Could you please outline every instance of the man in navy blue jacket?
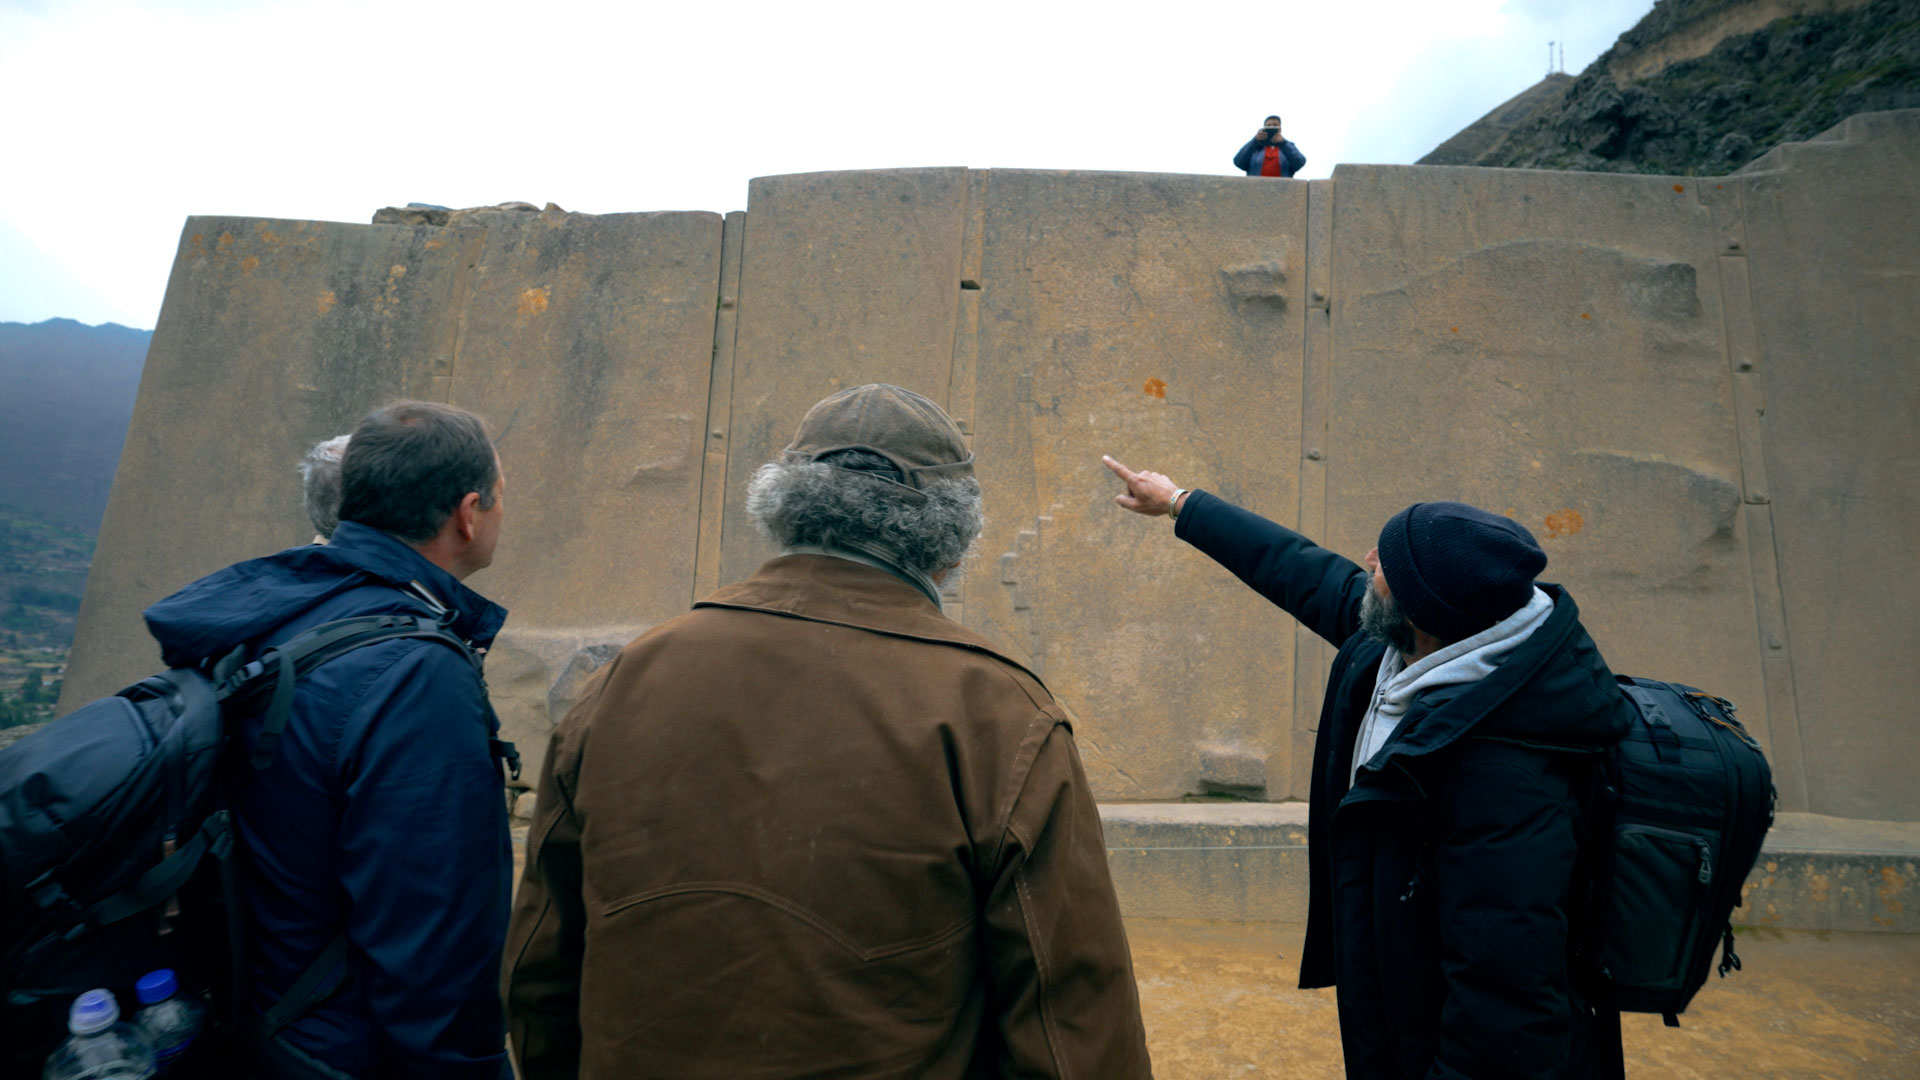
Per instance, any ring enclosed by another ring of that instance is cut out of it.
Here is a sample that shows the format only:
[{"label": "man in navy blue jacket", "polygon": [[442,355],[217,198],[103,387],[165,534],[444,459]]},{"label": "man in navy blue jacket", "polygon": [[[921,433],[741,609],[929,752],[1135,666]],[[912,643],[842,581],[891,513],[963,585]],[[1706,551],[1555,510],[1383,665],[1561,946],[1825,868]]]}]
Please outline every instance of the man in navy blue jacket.
[{"label": "man in navy blue jacket", "polygon": [[1265,118],[1262,128],[1234,155],[1233,164],[1247,175],[1292,178],[1307,160],[1297,146],[1282,136],[1282,119],[1276,114]]},{"label": "man in navy blue jacket", "polygon": [[1105,462],[1128,486],[1118,505],[1146,516],[1174,515],[1175,533],[1337,647],[1316,734],[1309,808],[1310,897],[1300,985],[1336,988],[1346,1074],[1354,1080],[1589,1080],[1619,1067],[1619,1033],[1591,1010],[1575,978],[1588,786],[1598,757],[1627,731],[1631,709],[1562,586],[1535,582],[1547,558],[1528,531],[1512,520],[1460,503],[1418,503],[1389,519],[1364,567],[1206,491],[1181,489],[1161,473],[1132,471],[1110,458]]},{"label": "man in navy blue jacket", "polygon": [[[511,884],[511,849],[495,741],[497,725],[478,671],[451,643],[414,638],[369,645],[325,663],[298,681],[290,719],[270,764],[257,770],[248,759],[260,741],[260,716],[242,722],[226,776],[244,852],[241,905],[248,932],[248,997],[241,1008],[257,1020],[340,938],[346,949],[322,983],[336,988],[268,1044],[255,1068],[271,1078],[506,1078],[503,1012],[497,989]],[[481,419],[451,406],[402,401],[374,412],[354,431],[343,461],[341,521],[329,544],[303,546],[239,564],[202,579],[146,610],[146,619],[170,666],[187,666],[245,644],[255,652],[326,620],[388,613],[432,616],[479,650],[491,643],[507,613],[460,582],[491,562],[503,512],[503,479]]]}]

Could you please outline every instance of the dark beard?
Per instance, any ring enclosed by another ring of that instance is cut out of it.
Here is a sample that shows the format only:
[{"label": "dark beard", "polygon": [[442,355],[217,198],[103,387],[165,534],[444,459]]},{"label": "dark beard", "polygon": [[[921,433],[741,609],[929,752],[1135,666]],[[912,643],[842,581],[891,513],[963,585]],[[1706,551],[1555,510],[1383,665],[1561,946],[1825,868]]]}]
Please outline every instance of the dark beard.
[{"label": "dark beard", "polygon": [[1416,651],[1413,629],[1396,602],[1390,598],[1383,599],[1369,584],[1364,593],[1360,610],[1361,629],[1372,638],[1408,656]]}]

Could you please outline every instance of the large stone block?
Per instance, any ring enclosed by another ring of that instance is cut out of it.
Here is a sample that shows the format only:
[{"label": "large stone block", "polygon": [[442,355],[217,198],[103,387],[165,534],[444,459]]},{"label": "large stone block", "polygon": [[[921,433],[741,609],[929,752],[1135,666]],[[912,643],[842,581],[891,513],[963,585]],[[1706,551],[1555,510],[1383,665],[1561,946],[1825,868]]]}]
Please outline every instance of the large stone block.
[{"label": "large stone block", "polygon": [[757,178],[750,185],[735,341],[724,521],[708,524],[722,532],[719,582],[739,581],[774,553],[744,514],[745,485],[754,470],[786,446],[806,408],[837,389],[879,381],[902,385],[945,406],[949,403],[954,325],[960,290],[960,251],[969,182],[966,168],[940,168],[787,175]]},{"label": "large stone block", "polygon": [[1725,345],[1712,215],[1685,179],[1488,169],[1340,166],[1335,175],[1333,320],[1336,345],[1329,443],[1329,546],[1356,559],[1372,547],[1386,518],[1414,501],[1461,500],[1507,514],[1533,530],[1550,556],[1544,579],[1568,585],[1588,627],[1615,671],[1686,682],[1732,698],[1763,742],[1768,738],[1741,481],[1740,443]]},{"label": "large stone block", "polygon": [[1911,180],[1920,168],[1920,111],[1857,115],[1822,140],[1783,147],[1736,177],[1743,216],[1758,344],[1767,490],[1751,493],[1771,503],[1787,634],[1762,648],[1791,654],[1792,690],[1804,746],[1807,809],[1840,816],[1920,820],[1920,790],[1912,771],[1920,756],[1920,726],[1912,718],[1920,693],[1920,667],[1908,662],[1920,623],[1920,565],[1912,558],[1920,531],[1920,361],[1920,192]]},{"label": "large stone block", "polygon": [[978,322],[975,445],[990,521],[964,592],[966,621],[1022,656],[1075,716],[1076,737],[1095,790],[1102,798],[1163,800],[1217,786],[1286,797],[1291,778],[1293,626],[1287,617],[1172,536],[1167,520],[1144,520],[1112,504],[1118,484],[1100,462],[1102,453],[1203,486],[1285,522],[1295,519],[1298,499],[1307,186],[1244,179],[995,170],[988,180]]},{"label": "large stone block", "polygon": [[524,783],[535,783],[553,721],[554,694],[578,694],[580,663],[687,609],[692,596],[721,245],[721,216],[702,213],[574,215],[496,212],[462,227],[320,225],[228,219],[190,221],[159,330],[93,579],[64,702],[67,708],[148,673],[158,660],[138,618],[140,608],[202,574],[309,538],[295,465],[312,442],[353,428],[369,409],[400,396],[450,401],[490,420],[507,482],[507,514],[494,564],[468,583],[512,612],[487,666],[506,737],[521,744]]},{"label": "large stone block", "polygon": [[461,349],[451,381],[450,401],[490,418],[507,483],[507,515],[493,566],[469,583],[511,610],[510,628],[544,629],[649,626],[686,611],[691,599],[723,218],[705,213],[587,215],[550,213],[505,215],[485,229],[485,244],[465,297]]},{"label": "large stone block", "polygon": [[142,379],[141,390],[101,531],[60,704],[62,712],[153,672],[160,659],[139,615],[145,606],[223,565],[304,542],[314,534],[303,509],[297,462],[312,443],[351,430],[368,410],[395,397],[431,397],[453,362],[458,326],[456,297],[480,234],[429,228],[195,216],[185,227]]}]

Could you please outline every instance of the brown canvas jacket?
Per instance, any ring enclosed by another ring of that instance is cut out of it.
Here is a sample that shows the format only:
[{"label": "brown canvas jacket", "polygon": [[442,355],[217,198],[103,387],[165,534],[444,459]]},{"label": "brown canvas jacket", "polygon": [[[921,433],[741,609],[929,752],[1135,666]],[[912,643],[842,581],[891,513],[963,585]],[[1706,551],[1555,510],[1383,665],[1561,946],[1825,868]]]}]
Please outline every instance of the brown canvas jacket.
[{"label": "brown canvas jacket", "polygon": [[1038,679],[944,616],[914,587],[882,570],[828,555],[785,555],[627,645],[554,733],[510,930],[503,979],[513,1045],[524,1078],[1036,1077],[1123,1080],[1150,1075],[1136,988],[1097,815],[1065,716]]}]

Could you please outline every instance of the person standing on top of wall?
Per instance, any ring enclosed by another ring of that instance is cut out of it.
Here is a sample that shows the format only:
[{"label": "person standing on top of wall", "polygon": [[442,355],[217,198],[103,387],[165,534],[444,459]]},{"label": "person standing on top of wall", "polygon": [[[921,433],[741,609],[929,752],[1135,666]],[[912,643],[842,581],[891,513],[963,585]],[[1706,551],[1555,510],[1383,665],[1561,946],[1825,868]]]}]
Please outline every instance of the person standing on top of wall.
[{"label": "person standing on top of wall", "polygon": [[1294,177],[1307,159],[1294,143],[1282,137],[1282,118],[1277,115],[1269,115],[1255,135],[1234,155],[1233,164],[1247,175],[1286,178]]}]

